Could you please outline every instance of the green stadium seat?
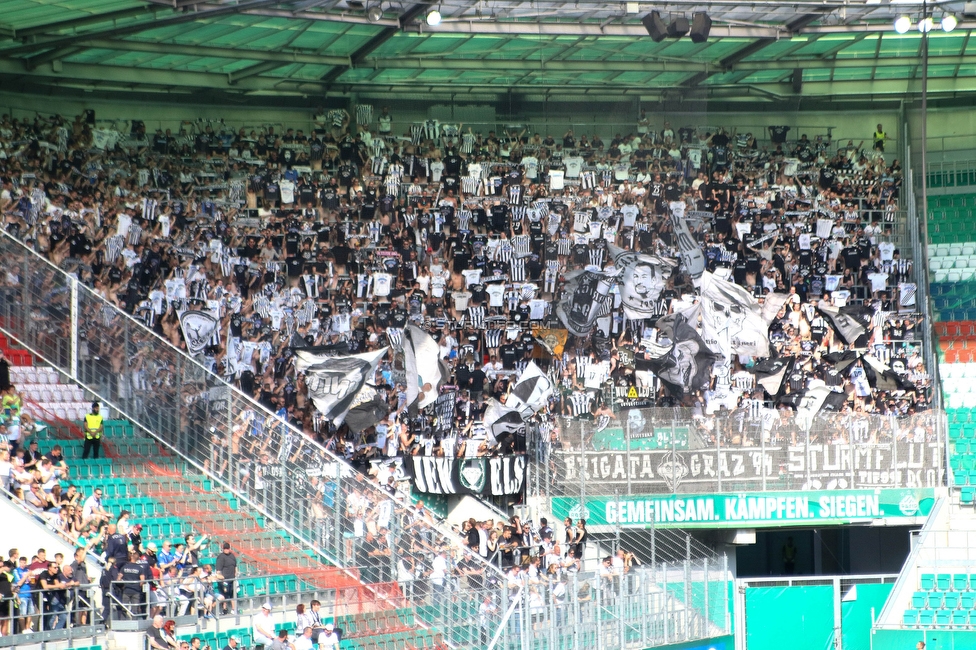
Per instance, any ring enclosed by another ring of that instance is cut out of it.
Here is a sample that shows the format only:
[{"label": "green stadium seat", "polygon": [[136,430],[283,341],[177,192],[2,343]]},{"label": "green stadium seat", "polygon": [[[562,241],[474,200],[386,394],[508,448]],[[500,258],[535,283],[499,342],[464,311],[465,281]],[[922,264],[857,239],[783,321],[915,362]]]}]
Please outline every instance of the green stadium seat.
[{"label": "green stadium seat", "polygon": [[949,610],[953,610],[957,608],[959,604],[959,594],[955,592],[949,592],[944,595],[943,607]]},{"label": "green stadium seat", "polygon": [[963,592],[969,590],[969,576],[966,574],[953,574],[953,590],[959,592]]},{"label": "green stadium seat", "polygon": [[966,486],[961,488],[960,495],[960,503],[967,505],[973,504],[976,499],[976,489],[972,486]]},{"label": "green stadium seat", "polygon": [[932,591],[935,587],[935,574],[921,574],[920,579],[920,588],[925,591]]},{"label": "green stadium seat", "polygon": [[914,626],[918,624],[919,612],[913,609],[911,610],[906,610],[903,615],[903,619],[904,625],[909,626]]},{"label": "green stadium seat", "polygon": [[976,595],[972,592],[962,592],[960,595],[960,608],[966,610],[972,610],[976,605]]},{"label": "green stadium seat", "polygon": [[943,600],[943,592],[934,592],[928,594],[927,601],[927,608],[933,610],[942,608]]},{"label": "green stadium seat", "polygon": [[935,622],[937,626],[949,626],[951,619],[951,612],[947,610],[937,610],[935,613]]},{"label": "green stadium seat", "polygon": [[936,579],[936,585],[939,590],[944,592],[950,590],[951,586],[951,578],[950,574],[937,574]]}]

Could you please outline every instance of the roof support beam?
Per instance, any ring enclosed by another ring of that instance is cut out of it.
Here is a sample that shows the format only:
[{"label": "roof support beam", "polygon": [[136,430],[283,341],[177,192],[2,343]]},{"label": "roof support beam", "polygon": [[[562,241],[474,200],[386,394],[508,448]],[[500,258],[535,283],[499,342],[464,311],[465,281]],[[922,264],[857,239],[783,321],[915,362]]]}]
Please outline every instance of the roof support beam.
[{"label": "roof support beam", "polygon": [[190,45],[179,43],[156,43],[152,42],[100,39],[93,39],[81,42],[86,48],[141,52],[159,54],[186,55],[203,57],[224,58],[234,60],[271,61],[283,63],[303,63],[321,65],[349,65],[349,57],[328,56],[308,53],[291,52],[279,50],[273,51]]},{"label": "roof support beam", "polygon": [[431,6],[427,3],[416,3],[411,6],[399,16],[398,25],[384,27],[368,41],[350,55],[350,63],[346,66],[337,66],[324,75],[320,80],[327,85],[336,81],[347,70],[360,64],[374,51],[408,25]]},{"label": "roof support beam", "polygon": [[34,71],[38,66],[48,62],[66,58],[82,50],[82,48],[69,46],[64,48],[59,48],[22,60],[24,67],[27,71]]},{"label": "roof support beam", "polygon": [[228,83],[235,86],[240,80],[267,72],[284,66],[286,63],[271,61],[267,61],[256,64],[240,70],[228,73]]},{"label": "roof support beam", "polygon": [[154,14],[166,9],[160,6],[144,6],[82,17],[63,21],[55,22],[17,30],[15,36],[21,40],[35,36],[54,33],[91,25],[141,16],[148,13]]},{"label": "roof support beam", "polygon": [[117,27],[88,33],[65,36],[42,40],[16,47],[0,50],[0,56],[10,56],[70,45],[95,38],[116,38],[149,30],[162,28],[185,23],[216,18],[223,16],[240,13],[250,8],[254,9],[276,4],[279,0],[249,0],[239,4],[222,6],[204,11],[190,12],[159,19],[152,19],[121,27]]}]

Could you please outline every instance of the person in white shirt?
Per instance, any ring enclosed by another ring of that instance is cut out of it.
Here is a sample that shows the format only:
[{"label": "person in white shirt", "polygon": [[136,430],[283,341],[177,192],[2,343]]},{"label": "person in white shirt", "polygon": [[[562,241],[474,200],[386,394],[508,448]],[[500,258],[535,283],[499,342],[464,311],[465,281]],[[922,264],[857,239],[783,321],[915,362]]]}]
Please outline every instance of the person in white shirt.
[{"label": "person in white shirt", "polygon": [[324,632],[321,633],[319,637],[319,650],[328,650],[334,648],[338,648],[340,643],[340,638],[335,632],[334,625],[331,623],[324,625]]},{"label": "person in white shirt", "polygon": [[432,562],[432,567],[430,577],[434,595],[434,600],[437,601],[442,596],[446,586],[448,565],[445,551],[441,550]]},{"label": "person in white shirt", "polygon": [[252,618],[252,637],[255,644],[260,644],[269,647],[274,643],[274,623],[271,616],[272,607],[269,601],[262,605],[261,612]]},{"label": "person in white shirt", "polygon": [[294,643],[295,650],[312,650],[314,644],[312,639],[313,627],[305,627],[302,635],[297,638]]}]

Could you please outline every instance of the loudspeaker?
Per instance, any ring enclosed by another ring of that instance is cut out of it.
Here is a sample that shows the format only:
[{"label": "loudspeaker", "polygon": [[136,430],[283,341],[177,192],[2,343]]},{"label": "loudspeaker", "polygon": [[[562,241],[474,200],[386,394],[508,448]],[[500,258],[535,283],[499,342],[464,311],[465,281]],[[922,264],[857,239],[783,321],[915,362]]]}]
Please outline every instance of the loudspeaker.
[{"label": "loudspeaker", "polygon": [[792,89],[794,94],[801,94],[802,88],[802,72],[803,72],[801,68],[797,68],[793,71],[791,79],[792,85]]},{"label": "loudspeaker", "polygon": [[655,42],[659,42],[663,41],[667,34],[667,28],[661,19],[659,12],[653,11],[643,17],[641,21],[650,36]]},{"label": "loudspeaker", "polygon": [[709,34],[712,22],[709,16],[704,12],[694,12],[691,28],[691,40],[695,43],[703,43],[707,41]]},{"label": "loudspeaker", "polygon": [[668,26],[667,31],[667,36],[671,38],[680,38],[689,32],[689,23],[688,19],[681,15],[680,17],[674,18]]}]

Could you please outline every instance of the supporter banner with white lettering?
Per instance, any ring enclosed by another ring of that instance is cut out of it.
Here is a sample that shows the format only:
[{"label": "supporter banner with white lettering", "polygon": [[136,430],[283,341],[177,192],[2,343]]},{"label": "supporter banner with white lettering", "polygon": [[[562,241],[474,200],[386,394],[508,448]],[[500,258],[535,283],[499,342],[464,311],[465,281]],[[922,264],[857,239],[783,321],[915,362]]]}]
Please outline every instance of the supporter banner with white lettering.
[{"label": "supporter banner with white lettering", "polygon": [[309,396],[317,409],[325,418],[341,425],[346,414],[353,405],[358,394],[373,377],[380,359],[386,354],[388,347],[377,351],[358,355],[340,356],[328,356],[301,350],[296,351],[296,369],[304,374]]},{"label": "supporter banner with white lettering", "polygon": [[670,527],[695,528],[750,528],[789,525],[821,525],[881,522],[904,525],[929,515],[935,499],[935,490],[931,488],[903,489],[744,493],[734,495],[660,496],[600,497],[586,498],[584,503],[573,497],[555,497],[552,501],[552,514],[558,520],[566,518],[585,519],[589,530],[599,532],[618,526],[631,528]]},{"label": "supporter banner with white lettering", "polygon": [[598,451],[557,451],[554,455],[556,462],[554,494],[574,494],[585,485],[585,494],[642,493],[691,493],[767,489],[796,489],[800,490],[868,488],[895,486],[929,488],[943,484],[942,456],[944,451],[938,442],[899,442],[895,444],[811,444],[761,448],[683,449],[679,438],[658,447],[655,436],[640,440],[643,448],[626,451],[610,451],[615,444],[601,438]]},{"label": "supporter banner with white lettering", "polygon": [[521,494],[525,487],[526,473],[526,458],[523,454],[510,456],[492,457],[452,458],[425,456],[412,456],[404,459],[403,466],[406,475],[411,478],[415,492],[440,495],[471,494],[489,496],[497,496]]}]

